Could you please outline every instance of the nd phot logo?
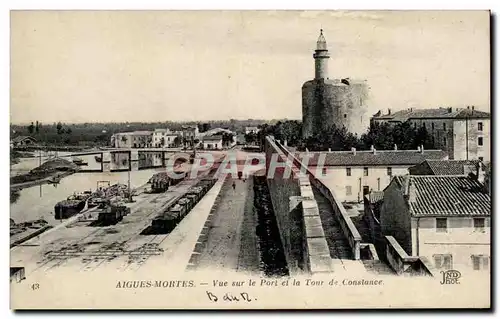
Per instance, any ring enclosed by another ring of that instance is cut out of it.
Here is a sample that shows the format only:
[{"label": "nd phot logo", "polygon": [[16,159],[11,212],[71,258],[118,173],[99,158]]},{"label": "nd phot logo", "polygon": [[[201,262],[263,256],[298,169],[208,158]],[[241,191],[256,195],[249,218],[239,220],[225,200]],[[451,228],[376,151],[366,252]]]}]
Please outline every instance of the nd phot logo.
[{"label": "nd phot logo", "polygon": [[446,271],[441,271],[442,277],[442,281],[440,282],[442,285],[447,284],[459,284],[459,278],[461,277],[461,273],[459,271],[455,270],[448,270]]}]

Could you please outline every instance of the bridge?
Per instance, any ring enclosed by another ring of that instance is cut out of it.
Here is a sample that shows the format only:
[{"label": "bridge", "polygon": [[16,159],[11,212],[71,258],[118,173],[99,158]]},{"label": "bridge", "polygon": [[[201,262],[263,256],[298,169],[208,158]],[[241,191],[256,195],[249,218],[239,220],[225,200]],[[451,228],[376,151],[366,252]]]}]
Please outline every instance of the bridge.
[{"label": "bridge", "polygon": [[[82,167],[79,172],[107,172],[130,171],[134,171],[144,169],[166,167],[170,158],[175,154],[182,154],[186,157],[192,154],[193,150],[183,150],[179,148],[139,148],[108,148],[104,149],[76,152],[64,155],[58,155],[58,157],[62,158],[85,157],[94,155],[96,158],[100,158],[100,167],[89,169]],[[215,155],[221,155],[221,152],[214,151]]]}]

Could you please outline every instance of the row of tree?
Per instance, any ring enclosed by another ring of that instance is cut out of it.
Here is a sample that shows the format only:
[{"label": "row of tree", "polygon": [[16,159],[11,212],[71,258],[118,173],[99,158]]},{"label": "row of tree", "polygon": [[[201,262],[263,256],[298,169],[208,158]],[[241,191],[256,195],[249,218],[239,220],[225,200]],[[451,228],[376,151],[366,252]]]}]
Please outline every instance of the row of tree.
[{"label": "row of tree", "polygon": [[271,135],[282,142],[286,141],[288,145],[296,147],[300,150],[321,151],[331,150],[334,151],[349,150],[353,147],[360,150],[369,150],[372,146],[378,149],[393,149],[395,145],[402,150],[415,149],[422,145],[427,149],[436,149],[433,138],[427,131],[425,127],[415,128],[408,122],[392,125],[385,123],[373,123],[370,127],[368,131],[360,136],[351,133],[344,127],[339,128],[332,124],[326,131],[313,135],[306,139],[302,139],[302,123],[298,121],[281,121],[273,125],[264,125],[260,126],[260,130],[257,134],[251,133],[245,135],[246,142],[250,144],[257,144],[264,145],[264,140],[266,136]]}]

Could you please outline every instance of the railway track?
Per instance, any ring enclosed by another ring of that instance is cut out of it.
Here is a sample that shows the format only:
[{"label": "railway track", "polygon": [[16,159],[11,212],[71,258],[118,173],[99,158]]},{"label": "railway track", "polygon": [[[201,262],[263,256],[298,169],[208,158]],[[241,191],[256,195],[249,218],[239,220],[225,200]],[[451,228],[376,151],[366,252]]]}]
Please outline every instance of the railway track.
[{"label": "railway track", "polygon": [[[121,267],[124,271],[134,264],[133,268],[140,268],[149,257],[162,254],[162,250],[158,248],[169,235],[140,235],[141,231],[151,224],[151,218],[183,196],[188,190],[202,179],[214,174],[212,170],[203,174],[194,180],[186,180],[180,183],[165,193],[147,195],[144,199],[130,206],[132,213],[126,216],[122,221],[115,225],[106,227],[100,227],[77,239],[71,239],[55,249],[46,253],[32,272],[43,270],[48,271],[54,269],[75,258],[82,258],[82,265],[78,267],[82,271],[93,271],[105,263],[118,259],[127,258],[125,267]],[[95,247],[88,251],[88,245],[99,244],[99,247]],[[103,246],[103,242],[109,242]]]}]

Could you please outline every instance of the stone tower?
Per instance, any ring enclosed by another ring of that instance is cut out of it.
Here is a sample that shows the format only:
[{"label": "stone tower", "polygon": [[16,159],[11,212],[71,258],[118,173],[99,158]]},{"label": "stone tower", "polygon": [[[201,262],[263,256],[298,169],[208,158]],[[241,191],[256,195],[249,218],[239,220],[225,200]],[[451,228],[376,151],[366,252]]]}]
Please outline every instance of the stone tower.
[{"label": "stone tower", "polygon": [[346,127],[348,131],[359,135],[363,133],[368,129],[369,119],[367,115],[367,102],[369,95],[369,89],[366,81],[356,81],[348,78],[342,79],[329,79],[328,74],[328,61],[330,57],[327,46],[326,40],[321,29],[316,45],[316,49],[313,55],[315,62],[315,78],[304,83],[302,87],[303,137],[306,138],[316,134],[321,134],[330,126],[334,124],[338,127]]}]

